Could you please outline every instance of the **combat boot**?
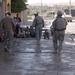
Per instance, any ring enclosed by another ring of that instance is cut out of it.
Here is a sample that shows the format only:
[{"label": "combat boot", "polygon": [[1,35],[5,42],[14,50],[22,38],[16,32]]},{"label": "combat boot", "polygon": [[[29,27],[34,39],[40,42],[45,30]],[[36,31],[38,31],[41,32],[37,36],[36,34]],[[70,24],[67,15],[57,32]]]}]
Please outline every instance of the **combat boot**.
[{"label": "combat boot", "polygon": [[10,54],[12,52],[10,48],[8,51]]},{"label": "combat boot", "polygon": [[37,43],[37,45],[40,45],[40,40],[38,40]]},{"label": "combat boot", "polygon": [[5,50],[3,51],[8,52],[8,48],[5,44],[4,49]]}]

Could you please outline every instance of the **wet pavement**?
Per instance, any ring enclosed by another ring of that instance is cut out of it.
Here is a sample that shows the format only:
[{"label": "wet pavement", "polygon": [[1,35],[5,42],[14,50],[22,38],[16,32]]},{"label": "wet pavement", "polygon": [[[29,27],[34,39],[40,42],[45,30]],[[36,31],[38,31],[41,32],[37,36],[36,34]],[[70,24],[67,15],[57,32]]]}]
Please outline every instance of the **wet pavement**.
[{"label": "wet pavement", "polygon": [[27,38],[29,39],[23,38],[14,38],[12,53],[5,53],[3,50],[2,42],[0,42],[0,49],[1,47],[0,52],[0,75],[75,75],[75,42],[72,41],[69,34],[66,34],[65,39],[63,46],[63,50],[61,51],[60,55],[56,54],[53,54],[52,38],[51,36],[50,39],[43,39],[43,37],[42,37],[40,46],[39,47],[36,43],[36,39],[34,38]]}]

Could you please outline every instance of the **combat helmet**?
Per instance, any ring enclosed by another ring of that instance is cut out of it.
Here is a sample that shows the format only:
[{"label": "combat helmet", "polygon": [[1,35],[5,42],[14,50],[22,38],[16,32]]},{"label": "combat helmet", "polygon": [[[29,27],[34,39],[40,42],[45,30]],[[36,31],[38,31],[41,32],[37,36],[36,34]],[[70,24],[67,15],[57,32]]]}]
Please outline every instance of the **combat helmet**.
[{"label": "combat helmet", "polygon": [[11,12],[10,11],[6,11],[5,14],[6,15],[11,15]]},{"label": "combat helmet", "polygon": [[57,14],[58,16],[62,16],[63,14],[63,12],[62,11],[58,11]]},{"label": "combat helmet", "polygon": [[38,15],[38,12],[34,12],[34,15]]}]

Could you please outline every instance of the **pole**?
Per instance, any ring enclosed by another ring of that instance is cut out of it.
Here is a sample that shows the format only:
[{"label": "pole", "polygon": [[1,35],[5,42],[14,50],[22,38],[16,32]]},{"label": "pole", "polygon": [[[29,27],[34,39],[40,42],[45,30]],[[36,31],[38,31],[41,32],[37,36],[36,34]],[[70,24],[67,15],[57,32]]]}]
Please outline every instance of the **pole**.
[{"label": "pole", "polygon": [[70,6],[69,13],[71,16],[71,0],[70,1]]},{"label": "pole", "polygon": [[42,14],[42,0],[41,1],[41,16]]}]

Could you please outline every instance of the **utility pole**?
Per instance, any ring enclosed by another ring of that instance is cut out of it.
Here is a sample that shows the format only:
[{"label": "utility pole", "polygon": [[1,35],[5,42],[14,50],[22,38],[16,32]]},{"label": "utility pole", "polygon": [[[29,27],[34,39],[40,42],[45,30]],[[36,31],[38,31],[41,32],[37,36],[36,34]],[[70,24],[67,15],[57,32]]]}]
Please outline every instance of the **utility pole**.
[{"label": "utility pole", "polygon": [[41,1],[41,14],[43,17],[42,12],[42,0]]},{"label": "utility pole", "polygon": [[70,2],[69,5],[70,3],[69,13],[71,16],[71,0],[70,1]]}]

